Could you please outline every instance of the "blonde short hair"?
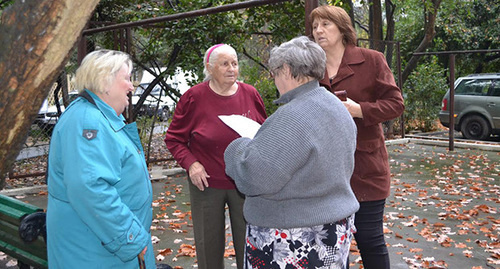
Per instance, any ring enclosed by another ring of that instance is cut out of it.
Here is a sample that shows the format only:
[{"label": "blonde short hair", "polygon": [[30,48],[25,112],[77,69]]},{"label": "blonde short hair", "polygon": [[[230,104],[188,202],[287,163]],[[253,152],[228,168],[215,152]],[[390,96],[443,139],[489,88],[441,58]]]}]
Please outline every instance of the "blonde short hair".
[{"label": "blonde short hair", "polygon": [[130,56],[126,53],[120,51],[108,50],[100,50],[94,51],[86,55],[76,73],[74,81],[75,88],[79,91],[87,89],[95,93],[105,94],[108,90],[109,85],[113,82],[117,72],[122,68],[123,64],[125,64],[129,67],[129,71],[131,71],[133,66]]}]

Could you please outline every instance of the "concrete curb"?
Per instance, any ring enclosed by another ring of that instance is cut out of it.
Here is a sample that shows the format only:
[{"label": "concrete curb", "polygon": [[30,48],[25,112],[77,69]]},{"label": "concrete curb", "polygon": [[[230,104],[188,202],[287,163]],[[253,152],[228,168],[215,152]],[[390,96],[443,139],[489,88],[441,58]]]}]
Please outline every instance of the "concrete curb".
[{"label": "concrete curb", "polygon": [[169,176],[170,176],[181,173],[185,173],[186,172],[185,169],[181,168],[162,169],[158,167],[153,167],[150,172],[151,180],[154,181],[158,181],[164,179],[165,179]]},{"label": "concrete curb", "polygon": [[[47,191],[47,185],[39,185],[37,186],[27,187],[12,189],[0,190],[0,194],[8,196],[13,196],[27,194],[31,194],[38,193],[42,191]],[[181,168],[161,169],[156,168],[158,167],[153,167],[151,173],[150,172],[151,177],[151,181],[157,181],[168,178],[170,176],[181,173],[185,173],[185,169]]]},{"label": "concrete curb", "polygon": [[[449,147],[449,142],[445,140],[433,140],[427,139],[409,138],[400,139],[388,140],[384,143],[388,146],[393,145],[413,143],[417,144],[428,145],[432,145],[442,147]],[[157,181],[165,179],[173,175],[186,172],[186,169],[180,168],[162,169],[160,166],[156,166],[151,169],[150,173],[151,177],[151,181]],[[47,189],[46,185],[38,185],[40,186],[27,187],[14,189],[2,190],[1,189],[0,194],[11,196],[19,195],[29,193],[37,193],[41,191],[46,191]],[[500,152],[500,145],[484,144],[469,143],[459,142],[454,142],[454,146],[457,148],[461,148],[470,149],[470,148],[487,151]]]},{"label": "concrete curb", "polygon": [[46,191],[47,190],[47,186],[45,185],[39,185],[37,186],[27,187],[12,189],[2,190],[1,189],[0,194],[8,196],[15,196],[25,194],[29,194],[38,193],[42,191]]},{"label": "concrete curb", "polygon": [[[384,143],[388,146],[391,145],[412,143],[426,145],[431,145],[443,147],[449,147],[449,141],[443,140],[418,139],[414,138],[405,138],[403,139],[389,140]],[[454,142],[454,148],[475,149],[487,151],[500,152],[500,145],[486,144],[469,143],[461,142]]]}]

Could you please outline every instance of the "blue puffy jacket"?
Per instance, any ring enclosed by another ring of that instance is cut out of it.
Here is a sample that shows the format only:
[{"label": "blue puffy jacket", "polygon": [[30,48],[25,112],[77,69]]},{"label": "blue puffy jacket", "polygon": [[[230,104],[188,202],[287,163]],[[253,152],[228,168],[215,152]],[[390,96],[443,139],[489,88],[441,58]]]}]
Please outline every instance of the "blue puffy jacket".
[{"label": "blue puffy jacket", "polygon": [[139,268],[137,255],[147,246],[147,252],[145,256],[146,268],[156,268],[150,230],[152,219],[152,189],[142,147],[138,133],[136,124],[125,124],[123,116],[117,116],[115,111],[90,91],[85,90],[83,94],[86,98],[80,97],[71,103],[60,119],[54,129],[50,145],[48,172],[47,239],[49,268],[107,268]]}]

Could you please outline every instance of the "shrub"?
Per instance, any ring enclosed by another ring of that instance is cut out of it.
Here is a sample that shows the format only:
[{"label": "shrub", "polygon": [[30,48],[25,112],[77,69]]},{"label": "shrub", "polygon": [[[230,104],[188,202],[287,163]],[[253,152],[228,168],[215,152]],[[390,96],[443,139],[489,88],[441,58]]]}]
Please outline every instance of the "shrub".
[{"label": "shrub", "polygon": [[405,132],[416,131],[428,132],[437,130],[438,124],[437,118],[441,105],[442,98],[448,89],[447,79],[444,75],[446,70],[439,66],[437,58],[434,56],[429,58],[427,64],[420,64],[410,76],[403,87],[403,92],[405,107]]}]

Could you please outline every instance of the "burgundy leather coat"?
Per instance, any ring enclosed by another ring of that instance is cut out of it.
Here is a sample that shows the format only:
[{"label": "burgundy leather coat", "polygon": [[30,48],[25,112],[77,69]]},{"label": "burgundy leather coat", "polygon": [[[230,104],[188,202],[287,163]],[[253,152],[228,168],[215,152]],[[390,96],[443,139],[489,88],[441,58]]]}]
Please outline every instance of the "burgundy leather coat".
[{"label": "burgundy leather coat", "polygon": [[347,45],[337,75],[330,81],[327,71],[324,78],[320,83],[331,91],[347,90],[347,97],[360,104],[364,118],[354,118],[358,130],[355,157],[355,166],[351,181],[351,186],[359,202],[381,200],[387,198],[390,192],[390,172],[387,151],[381,122],[394,119],[400,116],[404,110],[403,98],[400,90],[395,83],[393,75],[386,62],[384,55],[377,51]]}]

